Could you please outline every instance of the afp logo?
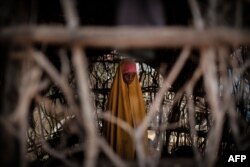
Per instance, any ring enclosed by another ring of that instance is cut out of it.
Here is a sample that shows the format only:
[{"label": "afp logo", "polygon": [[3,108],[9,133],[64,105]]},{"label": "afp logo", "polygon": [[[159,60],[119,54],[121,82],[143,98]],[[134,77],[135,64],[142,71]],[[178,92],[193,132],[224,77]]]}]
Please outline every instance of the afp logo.
[{"label": "afp logo", "polygon": [[246,160],[247,156],[245,155],[230,155],[228,159],[228,162],[242,162]]},{"label": "afp logo", "polygon": [[230,152],[226,153],[223,157],[223,164],[226,166],[237,166],[242,167],[249,166],[249,163],[248,162],[250,158],[250,155],[245,152],[239,151],[240,152],[236,151],[238,152]]}]

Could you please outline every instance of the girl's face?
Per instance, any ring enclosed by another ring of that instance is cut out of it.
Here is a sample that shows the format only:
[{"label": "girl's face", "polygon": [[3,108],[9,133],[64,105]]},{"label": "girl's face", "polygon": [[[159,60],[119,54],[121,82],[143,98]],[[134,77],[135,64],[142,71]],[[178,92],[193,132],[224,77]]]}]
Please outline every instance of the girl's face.
[{"label": "girl's face", "polygon": [[130,84],[131,84],[135,77],[136,73],[134,72],[132,73],[124,73],[123,75],[123,79],[125,83],[129,85]]}]

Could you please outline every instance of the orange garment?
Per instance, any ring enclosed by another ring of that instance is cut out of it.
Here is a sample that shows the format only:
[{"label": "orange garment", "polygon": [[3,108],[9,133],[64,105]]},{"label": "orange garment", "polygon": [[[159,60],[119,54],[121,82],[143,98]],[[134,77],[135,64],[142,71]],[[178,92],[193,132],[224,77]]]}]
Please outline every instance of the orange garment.
[{"label": "orange garment", "polygon": [[[111,112],[112,115],[121,119],[128,123],[133,128],[137,127],[142,121],[145,116],[144,100],[142,94],[140,83],[137,74],[131,84],[128,85],[124,82],[123,77],[122,67],[126,61],[122,61],[119,65],[116,73],[114,79],[110,94],[108,103],[107,110]],[[135,159],[135,149],[134,142],[129,134],[118,126],[112,123],[107,123],[106,121],[105,134],[106,138],[108,142],[112,147],[117,154],[123,158],[128,159]]]}]

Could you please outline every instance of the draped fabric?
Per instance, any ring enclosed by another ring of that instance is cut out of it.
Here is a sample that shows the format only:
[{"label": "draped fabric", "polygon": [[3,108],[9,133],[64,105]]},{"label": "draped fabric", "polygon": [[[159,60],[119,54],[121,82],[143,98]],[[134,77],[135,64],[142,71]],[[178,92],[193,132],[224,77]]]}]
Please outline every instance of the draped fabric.
[{"label": "draped fabric", "polygon": [[[107,109],[112,115],[121,119],[128,123],[128,124],[134,128],[138,127],[138,126],[142,121],[145,116],[144,100],[142,94],[140,83],[137,74],[131,84],[127,85],[123,80],[122,68],[124,61],[120,63],[120,64],[115,75],[109,98]],[[107,140],[114,150],[118,155],[125,159],[135,159],[135,148],[134,143],[130,135],[125,131],[115,124],[106,122],[104,132]]]}]

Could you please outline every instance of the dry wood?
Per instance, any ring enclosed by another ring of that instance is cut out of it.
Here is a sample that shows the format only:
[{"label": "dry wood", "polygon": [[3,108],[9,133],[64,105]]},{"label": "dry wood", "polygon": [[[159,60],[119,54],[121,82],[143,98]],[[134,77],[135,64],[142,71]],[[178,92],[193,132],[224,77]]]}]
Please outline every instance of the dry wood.
[{"label": "dry wood", "polygon": [[201,30],[194,30],[193,28],[181,27],[109,27],[81,27],[74,30],[66,28],[62,26],[16,26],[14,27],[7,27],[0,30],[0,42],[5,43],[9,41],[25,43],[32,43],[34,42],[52,44],[66,44],[70,45],[75,44],[91,47],[106,48],[104,47],[129,49],[130,48],[152,48],[175,47],[182,47],[188,45],[192,47],[202,47],[210,45],[214,45],[215,46],[225,44],[236,46],[242,44],[250,44],[250,32],[247,30],[241,30],[224,27],[219,27]]}]

